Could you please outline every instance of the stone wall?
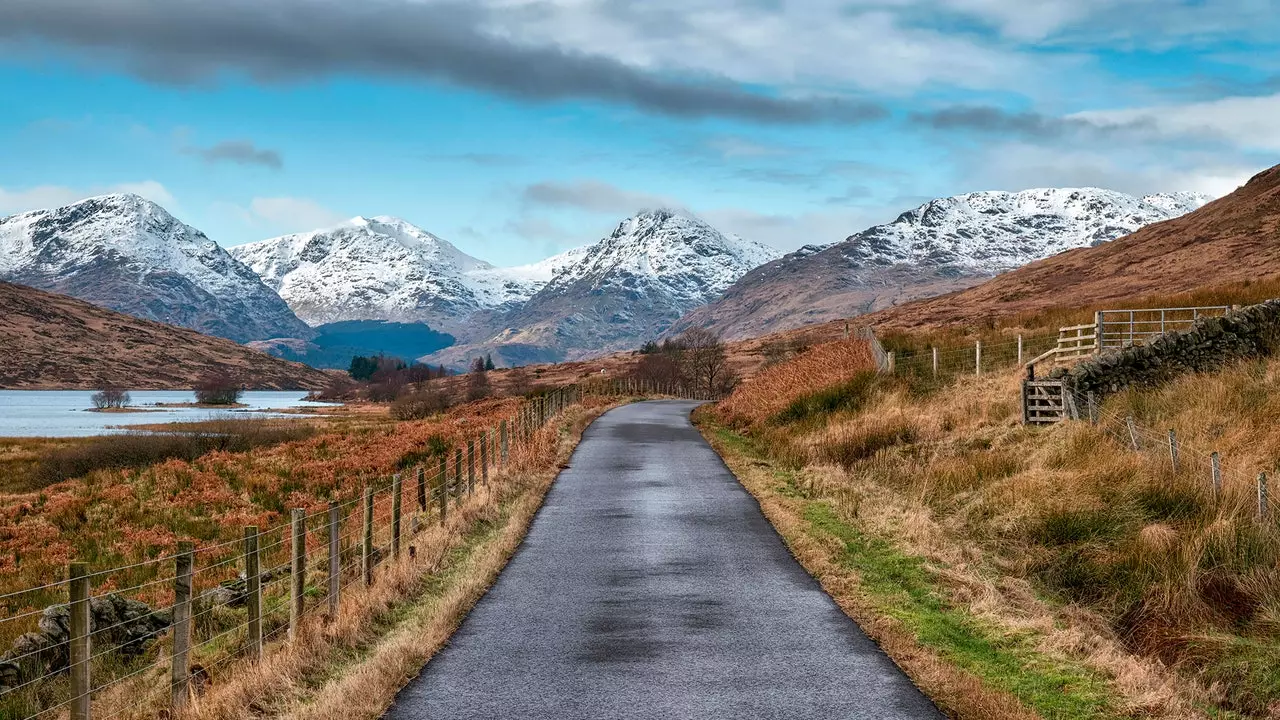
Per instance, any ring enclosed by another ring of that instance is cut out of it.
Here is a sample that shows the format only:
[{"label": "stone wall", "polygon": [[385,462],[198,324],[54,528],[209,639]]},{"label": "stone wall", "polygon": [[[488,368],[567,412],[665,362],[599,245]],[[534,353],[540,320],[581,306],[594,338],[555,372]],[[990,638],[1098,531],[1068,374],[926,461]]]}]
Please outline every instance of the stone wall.
[{"label": "stone wall", "polygon": [[1280,299],[1233,311],[1222,317],[1201,318],[1188,330],[1164,335],[1149,344],[1104,354],[1082,362],[1071,368],[1055,370],[1050,377],[1064,379],[1077,398],[1084,398],[1092,391],[1098,399],[1132,386],[1156,386],[1188,373],[1210,371],[1239,360],[1268,356],[1280,350]]}]

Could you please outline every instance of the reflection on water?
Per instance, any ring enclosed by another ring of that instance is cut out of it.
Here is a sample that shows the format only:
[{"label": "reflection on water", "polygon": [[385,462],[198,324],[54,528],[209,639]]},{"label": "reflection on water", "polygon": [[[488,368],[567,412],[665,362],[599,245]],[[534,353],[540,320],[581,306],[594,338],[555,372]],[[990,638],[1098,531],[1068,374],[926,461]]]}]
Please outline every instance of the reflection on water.
[{"label": "reflection on water", "polygon": [[0,390],[0,437],[70,437],[100,435],[118,431],[108,427],[174,422],[186,422],[213,419],[278,417],[282,415],[270,411],[292,408],[322,407],[327,404],[305,401],[306,391],[245,391],[240,402],[248,407],[232,410],[214,410],[206,408],[148,408],[157,404],[193,402],[194,398],[192,391],[130,391],[132,407],[157,411],[141,413],[108,413],[86,412],[94,407],[91,398],[95,391],[90,390],[54,391],[28,391]]}]

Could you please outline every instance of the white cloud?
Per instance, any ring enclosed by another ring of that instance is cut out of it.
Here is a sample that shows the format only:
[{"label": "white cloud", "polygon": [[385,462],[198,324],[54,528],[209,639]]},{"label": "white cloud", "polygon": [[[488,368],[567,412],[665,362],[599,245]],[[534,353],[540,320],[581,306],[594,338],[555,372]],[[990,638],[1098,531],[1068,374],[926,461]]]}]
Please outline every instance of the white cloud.
[{"label": "white cloud", "polygon": [[1097,123],[1112,123],[1118,125],[1136,122],[1146,123],[1168,139],[1183,137],[1211,140],[1224,140],[1240,148],[1276,151],[1280,149],[1280,93],[1267,96],[1247,97],[1230,97],[1211,101],[1155,107],[1085,112],[1074,116]]},{"label": "white cloud", "polygon": [[1154,157],[1142,148],[1093,150],[1078,147],[1068,150],[1025,143],[1005,143],[986,147],[960,160],[960,174],[975,185],[959,192],[989,189],[1020,190],[1032,187],[1065,187],[1096,186],[1136,195],[1160,192],[1184,191],[1201,192],[1218,197],[1234,191],[1261,168],[1248,162],[1247,158],[1225,156],[1219,153],[1168,150]]},{"label": "white cloud", "polygon": [[639,211],[662,208],[680,209],[684,206],[677,199],[649,193],[630,191],[602,181],[591,179],[572,182],[544,181],[524,187],[521,198],[528,205],[562,208],[606,214],[631,214]]},{"label": "white cloud", "polygon": [[336,225],[347,219],[345,216],[321,205],[315,201],[307,198],[283,197],[260,198],[252,199],[249,205],[248,214],[250,221],[268,226],[274,230],[283,233],[301,232]]},{"label": "white cloud", "polygon": [[38,186],[23,190],[11,190],[0,187],[0,214],[11,214],[40,209],[47,209],[67,205],[91,197],[115,193],[133,193],[164,206],[171,211],[176,211],[177,202],[171,193],[159,182],[151,180],[136,182],[130,182],[86,188],[74,188],[66,186],[52,185]]}]

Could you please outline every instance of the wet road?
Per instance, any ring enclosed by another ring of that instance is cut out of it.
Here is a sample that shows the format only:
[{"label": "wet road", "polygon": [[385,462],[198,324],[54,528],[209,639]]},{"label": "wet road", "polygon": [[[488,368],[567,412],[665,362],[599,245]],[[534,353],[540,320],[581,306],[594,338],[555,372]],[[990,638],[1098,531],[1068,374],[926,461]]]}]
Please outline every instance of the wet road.
[{"label": "wet road", "polygon": [[394,720],[526,718],[534,719],[621,718],[941,718],[936,709],[798,565],[751,498],[687,420],[695,402],[660,401],[625,406],[605,414],[588,429],[568,468],[557,480],[520,550],[443,651],[400,693],[387,717]]}]

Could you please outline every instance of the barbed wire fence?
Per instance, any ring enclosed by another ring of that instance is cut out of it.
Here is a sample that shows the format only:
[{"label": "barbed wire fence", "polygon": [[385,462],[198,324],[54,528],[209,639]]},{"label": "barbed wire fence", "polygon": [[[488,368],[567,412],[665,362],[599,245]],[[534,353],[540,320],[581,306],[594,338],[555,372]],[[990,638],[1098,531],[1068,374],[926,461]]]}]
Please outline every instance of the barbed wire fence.
[{"label": "barbed wire fence", "polygon": [[[129,706],[138,707],[168,695],[171,709],[178,712],[207,684],[213,669],[241,661],[255,662],[274,647],[297,636],[303,624],[319,617],[331,623],[345,594],[376,583],[384,565],[415,555],[414,538],[473,501],[478,487],[507,478],[517,454],[531,452],[540,429],[587,395],[679,395],[680,388],[663,388],[637,381],[616,380],[560,387],[522,401],[510,418],[475,432],[464,442],[395,475],[360,482],[326,506],[291,510],[288,520],[268,527],[245,526],[242,538],[200,545],[183,541],[174,552],[129,564],[102,568],[83,562],[70,563],[65,577],[36,586],[0,594],[0,637],[16,639],[8,652],[0,656],[0,717],[28,720],[45,717],[91,718],[95,700],[127,688]],[[146,575],[140,582],[121,580]]]}]

